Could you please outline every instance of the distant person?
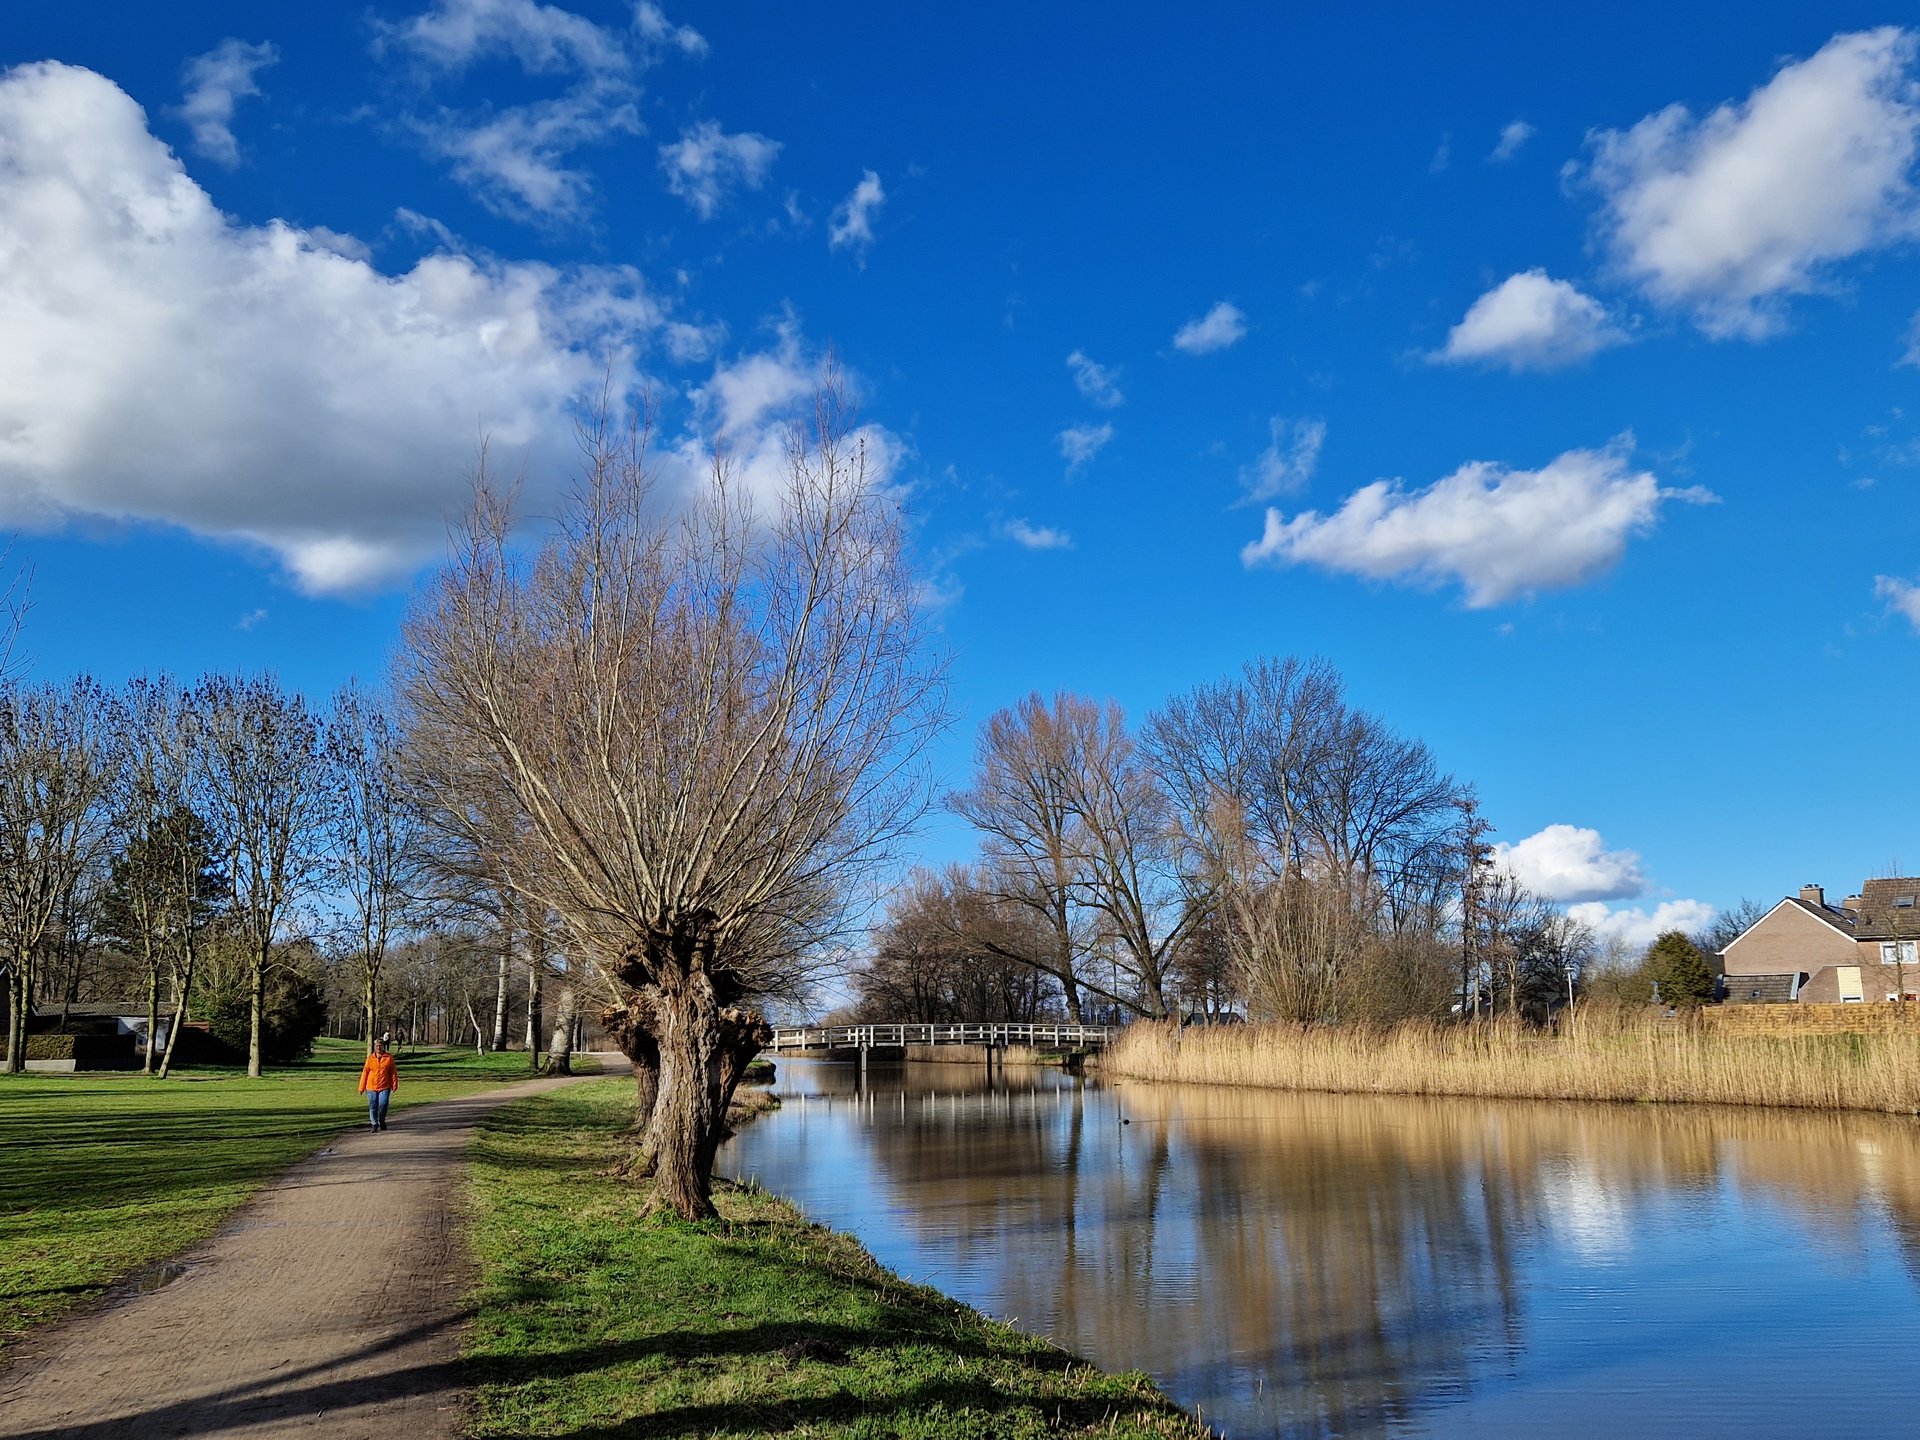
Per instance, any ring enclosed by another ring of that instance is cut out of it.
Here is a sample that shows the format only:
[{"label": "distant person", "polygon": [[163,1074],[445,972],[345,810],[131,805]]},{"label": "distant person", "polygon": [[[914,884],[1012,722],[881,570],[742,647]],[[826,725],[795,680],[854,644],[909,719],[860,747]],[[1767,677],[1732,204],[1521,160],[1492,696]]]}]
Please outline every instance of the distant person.
[{"label": "distant person", "polygon": [[367,1096],[370,1129],[377,1132],[387,1129],[386,1118],[392,1093],[397,1084],[397,1067],[395,1059],[389,1052],[388,1041],[383,1037],[374,1041],[374,1047],[364,1063],[360,1078],[359,1091]]}]

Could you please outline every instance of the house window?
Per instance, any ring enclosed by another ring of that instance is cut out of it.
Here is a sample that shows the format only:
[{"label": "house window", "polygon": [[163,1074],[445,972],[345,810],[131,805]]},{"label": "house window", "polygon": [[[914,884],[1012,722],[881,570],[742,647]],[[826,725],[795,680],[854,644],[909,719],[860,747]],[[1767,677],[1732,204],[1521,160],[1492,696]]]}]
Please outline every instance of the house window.
[{"label": "house window", "polygon": [[1837,966],[1836,970],[1839,998],[1842,1003],[1858,1003],[1863,1001],[1863,991],[1860,966]]},{"label": "house window", "polygon": [[1887,965],[1913,965],[1920,962],[1920,940],[1901,940],[1890,942],[1882,942],[1880,946],[1881,962]]}]

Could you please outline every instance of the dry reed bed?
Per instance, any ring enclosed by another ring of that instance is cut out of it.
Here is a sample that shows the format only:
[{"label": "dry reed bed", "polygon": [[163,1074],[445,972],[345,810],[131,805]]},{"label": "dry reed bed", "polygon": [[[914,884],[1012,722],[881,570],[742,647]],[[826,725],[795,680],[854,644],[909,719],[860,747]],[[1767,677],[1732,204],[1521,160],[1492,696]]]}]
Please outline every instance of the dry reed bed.
[{"label": "dry reed bed", "polygon": [[1133,1079],[1340,1093],[1723,1104],[1920,1114],[1920,1037],[1912,1034],[1772,1037],[1727,1036],[1686,1020],[1582,1012],[1572,1032],[1542,1033],[1505,1021],[1486,1024],[1407,1024],[1390,1028],[1308,1027],[1280,1024],[1178,1029],[1161,1023],[1132,1025],[1101,1060],[1105,1073]]}]

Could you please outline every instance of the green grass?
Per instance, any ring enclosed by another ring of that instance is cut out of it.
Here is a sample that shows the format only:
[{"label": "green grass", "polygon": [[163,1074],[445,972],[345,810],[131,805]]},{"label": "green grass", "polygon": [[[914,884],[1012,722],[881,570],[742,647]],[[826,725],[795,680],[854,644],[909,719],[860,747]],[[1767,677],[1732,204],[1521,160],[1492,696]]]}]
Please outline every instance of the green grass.
[{"label": "green grass", "polygon": [[[366,1116],[356,1086],[365,1047],[357,1042],[321,1040],[311,1060],[252,1081],[236,1070],[191,1070],[163,1082],[136,1074],[33,1074],[0,1077],[0,1352],[35,1325],[43,1324],[137,1270],[179,1252],[208,1235],[261,1185]],[[526,1055],[435,1049],[402,1053],[394,1109],[493,1087],[528,1075]]]},{"label": "green grass", "polygon": [[604,1174],[631,1118],[631,1084],[593,1082],[514,1103],[484,1121],[473,1148],[474,1241],[481,1267],[467,1361],[476,1396],[469,1432],[477,1436],[641,1437],[646,1436],[1197,1436],[1204,1433],[1138,1373],[1107,1375],[1058,1349],[883,1270],[853,1239],[807,1223],[786,1203],[751,1189],[722,1189],[720,1221],[695,1224],[640,1217],[645,1194]]}]

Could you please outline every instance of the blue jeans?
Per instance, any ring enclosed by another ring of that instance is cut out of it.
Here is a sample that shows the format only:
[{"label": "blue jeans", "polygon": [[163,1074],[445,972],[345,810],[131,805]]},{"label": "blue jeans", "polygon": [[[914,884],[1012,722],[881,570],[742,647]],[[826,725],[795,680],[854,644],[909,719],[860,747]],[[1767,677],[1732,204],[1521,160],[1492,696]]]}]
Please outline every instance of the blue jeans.
[{"label": "blue jeans", "polygon": [[392,1092],[388,1090],[366,1092],[367,1096],[370,1125],[376,1128],[384,1126]]}]

